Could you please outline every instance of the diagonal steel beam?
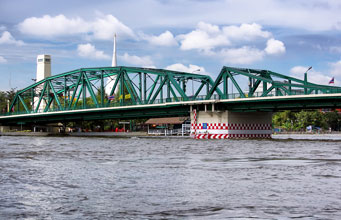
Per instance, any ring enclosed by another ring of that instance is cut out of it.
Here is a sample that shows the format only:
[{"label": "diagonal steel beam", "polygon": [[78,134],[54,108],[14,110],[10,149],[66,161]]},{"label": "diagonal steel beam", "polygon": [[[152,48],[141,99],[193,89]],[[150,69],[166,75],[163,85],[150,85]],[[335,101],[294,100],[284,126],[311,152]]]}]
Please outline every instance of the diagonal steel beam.
[{"label": "diagonal steel beam", "polygon": [[90,82],[88,77],[86,73],[84,73],[84,77],[86,82],[86,85],[90,93],[90,95],[94,102],[97,108],[99,107],[99,105],[95,94],[92,88],[92,86],[91,82]]},{"label": "diagonal steel beam", "polygon": [[202,81],[202,83],[201,84],[192,98],[192,100],[195,100],[204,86],[206,85],[206,81]]},{"label": "diagonal steel beam", "polygon": [[74,91],[72,95],[71,101],[69,103],[68,109],[70,109],[73,103],[73,101],[74,99],[79,86],[82,78],[82,74],[80,71],[78,77],[75,87],[74,85]]},{"label": "diagonal steel beam", "polygon": [[37,113],[42,100],[47,86],[47,83],[45,83],[40,95],[36,108],[34,112]]},{"label": "diagonal steel beam", "polygon": [[187,96],[180,86],[174,79],[172,74],[168,73],[167,76],[168,74],[168,78],[175,88],[179,93],[184,101],[188,101],[188,97]]},{"label": "diagonal steel beam", "polygon": [[20,95],[18,96],[20,101],[25,109],[26,113],[29,113],[29,110],[24,101],[22,97]]},{"label": "diagonal steel beam", "polygon": [[138,94],[135,89],[133,83],[130,79],[128,74],[125,71],[125,78],[128,80],[125,80],[125,82],[127,89],[129,89],[128,91],[130,92],[133,97],[134,95],[134,101],[136,104],[136,100],[139,103],[141,103],[141,99],[139,98]]},{"label": "diagonal steel beam", "polygon": [[272,86],[264,92],[263,93],[261,96],[262,97],[264,97],[275,88],[272,84]]},{"label": "diagonal steel beam", "polygon": [[234,85],[237,89],[240,95],[240,97],[244,98],[246,97],[244,93],[243,92],[234,78],[234,76],[228,71],[226,72]]},{"label": "diagonal steel beam", "polygon": [[155,88],[157,84],[160,77],[160,75],[158,75],[155,80],[150,90],[151,90],[148,95],[146,102],[147,103],[151,102],[150,101],[150,97],[151,98]]},{"label": "diagonal steel beam", "polygon": [[51,89],[54,95],[54,97],[60,110],[63,109],[59,100],[58,95],[55,91],[55,90],[50,80],[48,82]]},{"label": "diagonal steel beam", "polygon": [[220,83],[224,75],[225,73],[226,75],[226,69],[227,68],[223,67],[214,83],[209,91],[209,92],[210,93],[206,94],[206,98],[207,100],[210,99],[214,92],[215,91],[217,90]]},{"label": "diagonal steel beam", "polygon": [[160,92],[164,85],[168,79],[167,77],[164,77],[163,81],[161,82],[159,86],[151,100],[148,102],[151,104],[153,104],[156,98]]},{"label": "diagonal steel beam", "polygon": [[170,86],[170,91],[172,94],[174,98],[178,103],[179,101],[179,100],[173,88],[171,87]]},{"label": "diagonal steel beam", "polygon": [[[80,87],[78,95],[76,101],[73,103],[72,108],[74,110],[79,100],[83,90],[83,86],[81,87]],[[71,103],[74,101],[72,100],[70,103]],[[77,91],[73,92],[76,93],[76,92]]]}]

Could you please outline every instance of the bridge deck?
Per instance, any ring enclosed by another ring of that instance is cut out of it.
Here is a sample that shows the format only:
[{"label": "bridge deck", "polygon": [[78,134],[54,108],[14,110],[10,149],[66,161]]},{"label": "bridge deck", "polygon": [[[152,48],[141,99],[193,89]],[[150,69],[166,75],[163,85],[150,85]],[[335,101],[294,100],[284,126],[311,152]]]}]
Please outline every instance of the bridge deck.
[{"label": "bridge deck", "polygon": [[341,107],[341,93],[336,94],[325,94],[303,95],[284,96],[262,97],[231,99],[222,99],[200,100],[188,101],[170,102],[155,104],[150,104],[134,105],[111,107],[92,108],[71,110],[31,113],[11,115],[4,116],[0,116],[0,122],[33,121],[52,121],[89,120],[115,118],[134,118],[170,116],[176,116],[189,115],[190,106],[215,105],[214,109],[217,110],[246,111],[275,111],[287,109],[305,109],[328,108],[334,108]]}]

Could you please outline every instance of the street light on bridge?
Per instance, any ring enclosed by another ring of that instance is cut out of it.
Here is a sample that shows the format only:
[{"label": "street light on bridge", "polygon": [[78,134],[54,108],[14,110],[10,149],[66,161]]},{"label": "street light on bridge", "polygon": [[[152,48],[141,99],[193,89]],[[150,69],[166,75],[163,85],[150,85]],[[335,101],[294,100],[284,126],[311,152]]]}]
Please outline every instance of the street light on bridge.
[{"label": "street light on bridge", "polygon": [[[307,85],[307,72],[312,69],[312,66],[310,66],[306,71],[304,74],[304,85]],[[304,88],[304,94],[307,94],[307,88]]]},{"label": "street light on bridge", "polygon": [[307,72],[312,69],[312,66],[310,66],[306,71],[304,76],[304,80],[306,84],[307,82]]}]

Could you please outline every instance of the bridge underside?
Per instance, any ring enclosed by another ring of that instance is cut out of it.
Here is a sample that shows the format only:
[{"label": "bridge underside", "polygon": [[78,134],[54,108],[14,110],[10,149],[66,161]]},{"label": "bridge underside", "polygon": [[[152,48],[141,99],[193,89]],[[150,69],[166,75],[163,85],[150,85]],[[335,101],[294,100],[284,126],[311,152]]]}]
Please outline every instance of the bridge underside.
[{"label": "bridge underside", "polygon": [[56,112],[35,114],[12,116],[4,120],[0,120],[2,125],[13,125],[23,123],[39,124],[43,124],[55,122],[69,122],[82,121],[95,120],[118,119],[128,119],[151,118],[168,117],[185,116],[189,116],[189,106],[177,106],[159,106],[144,108],[123,108],[97,109],[79,110],[63,112]]}]

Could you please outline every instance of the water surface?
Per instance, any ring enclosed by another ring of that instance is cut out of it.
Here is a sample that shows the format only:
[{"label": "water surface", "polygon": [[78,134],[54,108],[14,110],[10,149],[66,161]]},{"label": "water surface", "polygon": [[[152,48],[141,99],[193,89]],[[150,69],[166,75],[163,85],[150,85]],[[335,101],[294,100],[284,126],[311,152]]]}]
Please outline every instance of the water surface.
[{"label": "water surface", "polygon": [[52,137],[12,137],[0,136],[0,219],[225,219],[229,218],[236,219],[341,219],[341,141],[291,140],[202,140],[163,138],[132,138],[126,139],[108,138]]}]

